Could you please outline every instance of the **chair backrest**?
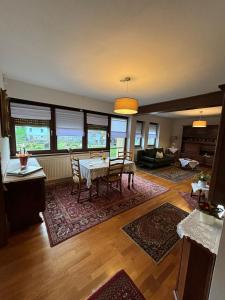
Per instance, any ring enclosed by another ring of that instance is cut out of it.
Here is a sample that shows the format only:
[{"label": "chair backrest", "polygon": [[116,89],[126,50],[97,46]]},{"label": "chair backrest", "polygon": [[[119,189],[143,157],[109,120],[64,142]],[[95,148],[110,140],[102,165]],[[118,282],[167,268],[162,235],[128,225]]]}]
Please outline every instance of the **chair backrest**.
[{"label": "chair backrest", "polygon": [[69,150],[71,165],[71,169],[73,178],[77,178],[77,180],[81,181],[80,165],[79,158],[76,157],[73,153],[71,149]]},{"label": "chair backrest", "polygon": [[133,161],[134,158],[133,151],[118,151],[118,158],[124,158],[124,159],[129,161]]},{"label": "chair backrest", "polygon": [[101,157],[102,157],[102,156],[104,152],[105,151],[90,151],[90,158]]},{"label": "chair backrest", "polygon": [[111,176],[122,176],[124,167],[124,158],[116,158],[114,159],[110,159],[109,162],[108,176],[110,177]]}]

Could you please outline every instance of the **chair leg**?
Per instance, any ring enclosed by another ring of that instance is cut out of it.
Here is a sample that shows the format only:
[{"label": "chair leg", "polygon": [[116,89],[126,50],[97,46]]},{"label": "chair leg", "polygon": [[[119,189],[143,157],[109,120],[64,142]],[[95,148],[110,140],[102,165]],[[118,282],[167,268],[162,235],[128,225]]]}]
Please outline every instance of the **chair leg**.
[{"label": "chair leg", "polygon": [[81,190],[81,185],[79,183],[78,192],[78,196],[77,201],[79,204],[80,200]]},{"label": "chair leg", "polygon": [[122,181],[121,179],[119,183],[120,187],[120,194],[122,194]]},{"label": "chair leg", "polygon": [[132,187],[134,187],[134,172],[132,175]]},{"label": "chair leg", "polygon": [[107,195],[109,192],[109,182],[107,182]]},{"label": "chair leg", "polygon": [[89,198],[91,201],[92,197],[92,184],[89,189]]},{"label": "chair leg", "polygon": [[73,182],[72,185],[71,191],[71,195],[74,195],[75,194],[74,190],[75,182]]},{"label": "chair leg", "polygon": [[97,196],[99,196],[99,178],[97,178],[96,184],[96,188]]},{"label": "chair leg", "polygon": [[130,184],[131,178],[131,174],[129,172],[128,177],[128,188],[130,191]]}]

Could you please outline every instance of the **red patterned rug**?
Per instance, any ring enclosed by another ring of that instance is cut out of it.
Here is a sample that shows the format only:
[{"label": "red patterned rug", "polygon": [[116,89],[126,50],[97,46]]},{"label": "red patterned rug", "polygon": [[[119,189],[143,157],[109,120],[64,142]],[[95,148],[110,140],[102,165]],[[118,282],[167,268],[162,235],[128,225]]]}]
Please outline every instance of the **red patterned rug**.
[{"label": "red patterned rug", "polygon": [[173,205],[169,203],[164,203],[164,204],[144,215],[134,221],[123,227],[123,230],[148,254],[153,258],[156,263],[158,263],[166,256],[176,243],[179,239],[177,232],[177,224],[186,217],[188,213]]},{"label": "red patterned rug", "polygon": [[183,198],[189,205],[190,207],[194,209],[197,208],[198,208],[198,200],[197,196],[191,196],[191,194],[187,192],[180,192],[180,194]]},{"label": "red patterned rug", "polygon": [[117,273],[107,282],[86,300],[145,300],[144,296],[142,294],[131,279],[126,273],[123,269]]},{"label": "red patterned rug", "polygon": [[87,200],[79,203],[77,203],[76,196],[70,194],[71,188],[69,183],[55,185],[47,187],[46,205],[46,209],[44,213],[43,212],[45,223],[47,227],[50,245],[54,246],[64,241],[69,238],[78,234],[100,223],[109,219],[114,216],[132,208],[168,191],[168,189],[162,186],[137,176],[135,176],[135,187],[128,190],[127,185],[127,176],[124,176],[123,181],[123,191],[122,195],[117,191],[114,190],[106,197],[106,186],[101,184],[100,185],[100,196],[97,198],[93,198],[92,201]]}]

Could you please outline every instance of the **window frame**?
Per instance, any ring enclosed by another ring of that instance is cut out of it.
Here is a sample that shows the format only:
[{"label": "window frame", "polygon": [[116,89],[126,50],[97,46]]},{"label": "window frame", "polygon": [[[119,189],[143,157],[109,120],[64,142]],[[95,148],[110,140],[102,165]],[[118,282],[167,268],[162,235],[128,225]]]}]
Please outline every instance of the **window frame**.
[{"label": "window frame", "polygon": [[159,137],[159,123],[151,122],[149,124],[148,132],[148,136],[149,138],[149,133],[150,125],[156,125],[157,130],[156,133],[155,143],[151,145],[152,144],[148,144],[148,138],[147,141],[147,147],[156,147],[157,141]]},{"label": "window frame", "polygon": [[[120,116],[112,114],[108,114],[106,113],[72,107],[58,105],[39,102],[21,99],[15,98],[10,98],[10,103],[18,103],[30,105],[35,105],[40,106],[49,107],[51,111],[51,119],[49,123],[50,133],[50,150],[45,150],[29,151],[32,155],[37,156],[51,155],[64,154],[68,154],[67,149],[63,149],[59,150],[57,148],[56,123],[56,115],[55,111],[58,107],[58,109],[62,109],[74,111],[79,111],[84,113],[84,135],[82,141],[82,149],[73,149],[73,152],[78,153],[82,153],[92,151],[99,151],[103,150],[106,151],[110,151],[111,131],[111,118],[118,118],[127,120],[127,132],[128,130],[128,117],[124,116]],[[87,113],[102,115],[108,116],[108,126],[95,126],[96,129],[106,129],[107,134],[106,147],[102,148],[88,148],[88,128],[94,126],[87,123]],[[11,108],[10,111],[10,125],[11,129],[10,144],[10,149],[11,157],[15,157],[16,153],[16,146],[15,125],[14,118],[11,117]],[[125,141],[124,151],[127,146],[127,138],[126,136]]]},{"label": "window frame", "polygon": [[128,129],[128,125],[129,119],[130,118],[116,115],[111,115],[109,119],[109,152],[111,149],[111,119],[113,118],[122,119],[126,119],[127,123],[126,126],[127,124],[126,129],[126,135],[124,145],[124,151],[126,151],[127,147],[127,141]]},{"label": "window frame", "polygon": [[[142,121],[137,120],[136,123],[135,133],[134,144],[135,149],[136,148],[140,148],[142,146],[143,134],[143,128],[144,122]],[[136,134],[137,123],[140,123],[141,125],[141,136],[139,145],[137,145],[135,144]]]}]

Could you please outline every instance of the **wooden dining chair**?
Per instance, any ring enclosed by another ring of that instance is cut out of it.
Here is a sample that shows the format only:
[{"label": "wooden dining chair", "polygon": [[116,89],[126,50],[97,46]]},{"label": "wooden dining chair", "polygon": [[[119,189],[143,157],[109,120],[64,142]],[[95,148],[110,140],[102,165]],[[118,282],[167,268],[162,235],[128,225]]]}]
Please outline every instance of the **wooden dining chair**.
[{"label": "wooden dining chair", "polygon": [[[126,160],[130,161],[134,161],[134,155],[133,151],[118,151],[118,158],[124,158]],[[132,179],[132,187],[134,187],[134,171],[124,171],[123,173],[128,175],[128,189],[130,189],[130,182]]]},{"label": "wooden dining chair", "polygon": [[71,195],[76,195],[77,193],[77,200],[78,204],[80,202],[81,194],[82,192],[86,192],[89,191],[89,197],[91,200],[91,188],[88,189],[86,186],[86,179],[81,176],[80,167],[80,163],[79,158],[78,158],[73,154],[72,150],[69,150],[71,165],[72,177],[73,181],[71,191]]},{"label": "wooden dining chair", "polygon": [[113,189],[113,185],[116,185],[117,189],[119,186],[119,190],[121,194],[122,192],[122,177],[124,166],[124,159],[122,158],[116,158],[114,159],[109,159],[109,166],[107,176],[103,177],[103,181],[106,182],[107,188],[107,194],[109,193],[109,189]]}]

